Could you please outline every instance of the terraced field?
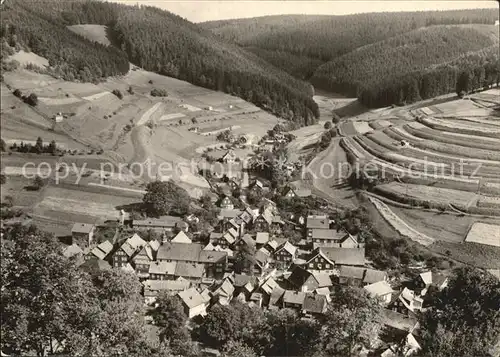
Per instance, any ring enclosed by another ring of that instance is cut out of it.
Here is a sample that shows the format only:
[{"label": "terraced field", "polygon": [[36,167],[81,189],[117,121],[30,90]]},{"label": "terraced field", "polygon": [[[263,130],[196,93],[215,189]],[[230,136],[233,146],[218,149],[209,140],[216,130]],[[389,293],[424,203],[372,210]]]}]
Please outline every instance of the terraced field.
[{"label": "terraced field", "polygon": [[[408,109],[414,118],[394,123],[389,116],[376,116],[372,119],[367,118],[367,125],[374,130],[345,130],[340,132],[342,148],[347,152],[349,161],[372,175],[375,167],[379,173],[374,186],[370,187],[371,203],[390,226],[401,235],[425,245],[438,253],[453,256],[456,252],[456,259],[465,263],[486,267],[497,267],[500,263],[500,250],[491,243],[484,243],[492,233],[485,230],[480,231],[472,243],[465,240],[470,227],[476,222],[500,223],[500,123],[498,108],[500,97],[496,96],[497,107],[480,105],[468,100],[454,100],[417,110]],[[480,94],[492,102],[499,91],[495,89]],[[367,128],[357,122],[343,128]],[[489,226],[498,229],[498,225]],[[453,115],[454,111],[460,115]]]}]

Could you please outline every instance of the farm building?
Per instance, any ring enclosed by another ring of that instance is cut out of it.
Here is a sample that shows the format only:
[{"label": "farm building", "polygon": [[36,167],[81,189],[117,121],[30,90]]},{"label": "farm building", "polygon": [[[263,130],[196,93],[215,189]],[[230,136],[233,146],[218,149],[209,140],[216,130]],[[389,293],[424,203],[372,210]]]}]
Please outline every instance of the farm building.
[{"label": "farm building", "polygon": [[155,231],[162,232],[170,232],[182,221],[180,217],[168,216],[164,216],[157,219],[151,218],[144,220],[133,220],[132,227],[138,229],[151,229]]},{"label": "farm building", "polygon": [[95,225],[91,224],[83,223],[75,223],[72,228],[71,233],[73,240],[85,240],[88,244],[88,246],[90,246],[92,242],[94,233],[95,231]]}]

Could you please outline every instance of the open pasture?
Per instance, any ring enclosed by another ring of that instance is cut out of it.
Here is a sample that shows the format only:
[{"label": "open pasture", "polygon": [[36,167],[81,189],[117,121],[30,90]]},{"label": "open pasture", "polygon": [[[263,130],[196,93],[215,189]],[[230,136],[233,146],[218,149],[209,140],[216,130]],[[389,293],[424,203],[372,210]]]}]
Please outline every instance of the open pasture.
[{"label": "open pasture", "polygon": [[483,136],[496,138],[500,137],[500,127],[490,124],[482,123],[480,126],[476,124],[458,120],[451,120],[439,119],[427,117],[424,117],[420,119],[422,123],[435,129],[466,134]]},{"label": "open pasture", "polygon": [[41,199],[42,191],[38,191],[30,190],[29,187],[33,184],[33,180],[20,176],[9,176],[5,184],[1,185],[1,202],[4,203],[8,200],[9,196],[12,200],[13,206],[23,208],[29,208]]},{"label": "open pasture", "polygon": [[493,246],[500,247],[500,225],[496,224],[491,224],[480,222],[475,222],[471,227],[467,235],[465,241],[470,242],[484,244]]}]

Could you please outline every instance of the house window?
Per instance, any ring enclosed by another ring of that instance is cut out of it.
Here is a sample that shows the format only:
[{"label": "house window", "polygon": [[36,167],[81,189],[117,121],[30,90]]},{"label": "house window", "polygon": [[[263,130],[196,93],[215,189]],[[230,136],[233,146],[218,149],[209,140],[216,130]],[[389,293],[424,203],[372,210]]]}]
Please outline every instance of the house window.
[{"label": "house window", "polygon": [[312,264],[311,262],[309,265],[309,268],[313,268],[314,266],[313,262]]},{"label": "house window", "polygon": [[318,269],[322,269],[322,264],[320,263],[317,264]]},{"label": "house window", "polygon": [[326,269],[330,269],[331,268],[330,264],[325,264],[325,267]]}]

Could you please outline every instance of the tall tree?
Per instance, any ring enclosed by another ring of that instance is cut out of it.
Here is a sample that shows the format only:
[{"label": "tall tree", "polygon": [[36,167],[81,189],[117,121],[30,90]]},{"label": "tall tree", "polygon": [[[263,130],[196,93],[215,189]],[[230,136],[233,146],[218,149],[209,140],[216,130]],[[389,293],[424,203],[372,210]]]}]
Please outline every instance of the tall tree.
[{"label": "tall tree", "polygon": [[488,273],[474,268],[467,267],[456,269],[451,277],[447,288],[437,293],[431,309],[420,317],[420,321],[422,329],[422,355],[432,357],[473,356],[488,356],[491,348],[500,339],[500,281]]},{"label": "tall tree", "polygon": [[190,208],[190,198],[188,193],[183,189],[171,181],[164,182],[156,181],[148,184],[146,188],[146,193],[143,198],[143,202],[147,213],[153,216],[156,216],[168,214],[183,215],[189,212]]}]

